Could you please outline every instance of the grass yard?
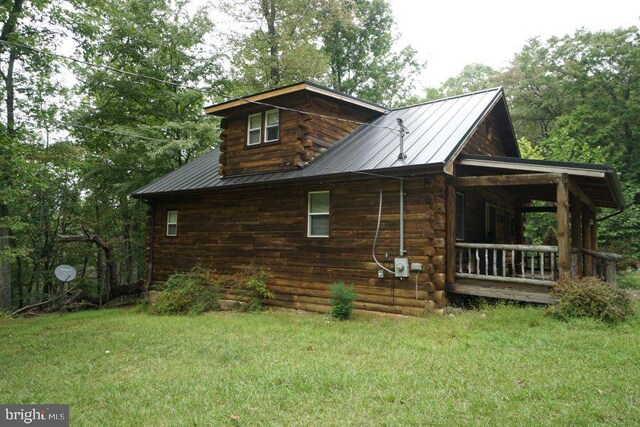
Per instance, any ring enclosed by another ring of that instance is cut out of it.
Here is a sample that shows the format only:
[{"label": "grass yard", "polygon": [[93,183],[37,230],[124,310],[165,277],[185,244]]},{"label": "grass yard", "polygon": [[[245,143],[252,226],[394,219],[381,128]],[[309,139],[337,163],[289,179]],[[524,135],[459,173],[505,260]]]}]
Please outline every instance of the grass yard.
[{"label": "grass yard", "polygon": [[322,315],[274,312],[248,314],[214,313],[199,317],[152,317],[135,309],[98,311],[30,319],[0,319],[0,403],[70,403],[72,424],[77,426],[344,425],[640,425],[640,317],[614,327],[585,319],[564,323],[545,317],[543,308],[502,306],[448,316],[402,319],[360,316],[349,322],[332,322]]},{"label": "grass yard", "polygon": [[620,273],[617,281],[618,285],[622,288],[626,288],[640,290],[640,270],[631,268]]}]

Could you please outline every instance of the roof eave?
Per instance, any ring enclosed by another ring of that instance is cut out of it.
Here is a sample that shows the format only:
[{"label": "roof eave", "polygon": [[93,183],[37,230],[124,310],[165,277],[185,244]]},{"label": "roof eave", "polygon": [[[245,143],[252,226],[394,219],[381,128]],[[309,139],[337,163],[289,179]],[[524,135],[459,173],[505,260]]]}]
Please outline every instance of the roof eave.
[{"label": "roof eave", "polygon": [[[377,169],[365,171],[347,171],[322,175],[318,175],[290,178],[284,178],[272,180],[252,182],[222,186],[149,193],[132,193],[131,197],[142,200],[158,199],[167,197],[208,193],[220,191],[230,191],[249,188],[269,187],[278,184],[303,184],[312,181],[318,182],[318,180],[327,181],[339,181],[349,177],[349,180],[358,179],[398,179],[410,176],[433,174],[444,171],[444,163],[435,163],[431,164],[402,167],[394,167],[382,169]],[[230,179],[243,177],[248,175],[239,175],[228,178]]]},{"label": "roof eave", "polygon": [[389,110],[382,106],[374,104],[365,100],[345,94],[336,91],[325,87],[308,82],[301,82],[290,85],[258,93],[244,97],[239,97],[235,99],[212,105],[204,108],[205,114],[212,115],[224,116],[223,112],[227,111],[231,109],[253,103],[258,104],[267,104],[265,101],[272,98],[305,90],[314,93],[322,95],[363,108],[383,114],[387,113]]}]

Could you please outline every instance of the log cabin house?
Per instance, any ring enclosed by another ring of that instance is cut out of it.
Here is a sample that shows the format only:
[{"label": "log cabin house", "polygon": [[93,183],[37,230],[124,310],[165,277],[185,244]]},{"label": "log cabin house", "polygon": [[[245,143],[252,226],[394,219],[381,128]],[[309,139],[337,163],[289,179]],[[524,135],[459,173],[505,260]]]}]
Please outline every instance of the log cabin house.
[{"label": "log cabin house", "polygon": [[[354,284],[358,294],[356,309],[415,315],[443,307],[449,294],[466,294],[544,303],[551,302],[548,291],[562,275],[598,275],[613,282],[618,255],[597,251],[598,208],[625,208],[616,172],[608,166],[521,159],[502,88],[495,88],[393,110],[310,83],[303,82],[206,107],[205,113],[221,117],[221,145],[195,160],[133,193],[150,205],[147,269],[149,284],[160,283],[176,272],[189,271],[196,263],[226,274],[238,272],[253,262],[273,276],[268,285],[275,295],[268,305],[316,311],[328,311],[328,285],[337,281]],[[527,245],[523,233],[528,212],[548,212],[557,219],[557,245]]]}]

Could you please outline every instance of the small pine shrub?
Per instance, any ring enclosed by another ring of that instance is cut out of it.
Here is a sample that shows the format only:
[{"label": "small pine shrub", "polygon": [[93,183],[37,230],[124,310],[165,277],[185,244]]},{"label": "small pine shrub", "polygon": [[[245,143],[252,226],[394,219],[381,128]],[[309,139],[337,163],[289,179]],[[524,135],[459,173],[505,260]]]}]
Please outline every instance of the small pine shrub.
[{"label": "small pine shrub", "polygon": [[580,279],[570,278],[560,280],[550,294],[559,300],[549,308],[550,315],[563,320],[580,317],[588,317],[611,323],[616,323],[626,320],[634,314],[633,301],[627,292],[614,285],[606,283],[592,276]]},{"label": "small pine shrub", "polygon": [[346,320],[350,318],[354,307],[353,304],[357,296],[357,294],[352,285],[346,285],[342,282],[337,282],[330,286],[330,292],[331,298],[328,300],[332,307],[331,312],[332,317],[342,320]]},{"label": "small pine shrub", "polygon": [[149,305],[149,309],[150,313],[158,315],[176,315],[183,314],[195,315],[210,311],[219,309],[220,290],[219,285],[216,281],[212,280],[208,271],[197,267],[188,273],[178,273],[171,276],[165,283],[163,292],[160,292],[157,299]]}]

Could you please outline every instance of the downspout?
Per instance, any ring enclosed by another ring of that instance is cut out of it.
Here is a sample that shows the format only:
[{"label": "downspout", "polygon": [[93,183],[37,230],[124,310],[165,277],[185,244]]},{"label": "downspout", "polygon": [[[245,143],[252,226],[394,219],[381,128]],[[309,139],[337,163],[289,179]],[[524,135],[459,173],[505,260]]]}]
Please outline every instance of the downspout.
[{"label": "downspout", "polygon": [[405,179],[401,178],[400,183],[400,206],[399,229],[399,254],[402,258],[405,254],[404,243],[404,180]]},{"label": "downspout", "polygon": [[600,222],[608,219],[618,215],[622,213],[624,209],[620,209],[612,213],[596,219],[596,222]]},{"label": "downspout", "polygon": [[[401,258],[405,255],[404,242],[404,180],[402,177],[400,180],[400,193],[399,197],[400,203],[399,231],[399,239],[400,241],[399,254]],[[399,149],[398,160],[404,160],[407,156],[404,150],[404,136],[410,132],[404,126],[402,118],[397,118],[397,122],[399,127],[399,135],[400,139],[399,144]]]}]

